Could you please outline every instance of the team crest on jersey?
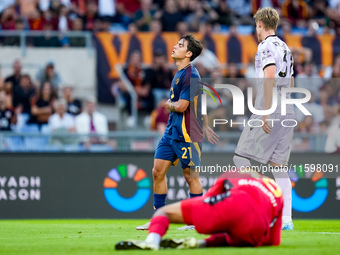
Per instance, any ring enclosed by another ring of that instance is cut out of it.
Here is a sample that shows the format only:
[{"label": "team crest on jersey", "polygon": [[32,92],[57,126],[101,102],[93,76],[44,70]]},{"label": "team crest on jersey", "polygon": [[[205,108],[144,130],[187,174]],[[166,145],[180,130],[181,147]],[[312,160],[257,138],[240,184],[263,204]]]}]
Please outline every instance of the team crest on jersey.
[{"label": "team crest on jersey", "polygon": [[179,83],[179,79],[178,77],[175,81],[175,85],[177,85]]}]

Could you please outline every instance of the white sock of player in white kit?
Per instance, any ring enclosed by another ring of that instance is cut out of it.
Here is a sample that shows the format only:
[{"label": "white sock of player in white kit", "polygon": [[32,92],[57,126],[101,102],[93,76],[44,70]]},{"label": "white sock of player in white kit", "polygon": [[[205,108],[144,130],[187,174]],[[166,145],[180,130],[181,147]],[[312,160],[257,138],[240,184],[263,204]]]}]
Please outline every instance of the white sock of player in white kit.
[{"label": "white sock of player in white kit", "polygon": [[247,167],[251,167],[251,163],[250,160],[244,157],[236,155],[234,155],[233,159],[235,166],[239,169]]},{"label": "white sock of player in white kit", "polygon": [[144,241],[147,243],[153,244],[157,246],[159,246],[161,240],[161,236],[159,234],[155,233],[149,233],[147,236],[146,240]]},{"label": "white sock of player in white kit", "polygon": [[288,223],[293,220],[292,219],[292,188],[290,179],[288,175],[288,173],[281,171],[283,172],[277,172],[273,171],[273,174],[275,178],[275,180],[278,184],[281,187],[284,200],[283,215],[282,219],[284,224]]}]

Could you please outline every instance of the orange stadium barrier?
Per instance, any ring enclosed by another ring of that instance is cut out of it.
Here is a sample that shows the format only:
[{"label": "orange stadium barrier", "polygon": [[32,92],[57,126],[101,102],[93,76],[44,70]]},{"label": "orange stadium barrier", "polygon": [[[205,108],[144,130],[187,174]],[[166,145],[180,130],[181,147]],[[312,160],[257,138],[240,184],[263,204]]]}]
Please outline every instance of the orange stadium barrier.
[{"label": "orange stadium barrier", "polygon": [[[97,53],[98,62],[97,67],[98,85],[106,87],[102,89],[98,88],[99,101],[111,101],[100,97],[101,92],[107,95],[112,80],[119,78],[119,76],[115,69],[115,64],[122,64],[126,63],[131,53],[136,50],[140,51],[142,55],[142,60],[144,64],[151,64],[153,60],[153,55],[156,50],[162,50],[168,57],[168,62],[172,62],[171,55],[172,49],[179,39],[179,33],[163,33],[159,35],[152,33],[144,33],[130,34],[128,33],[116,34],[106,33],[97,33],[95,37],[97,41]],[[214,34],[209,35],[197,34],[193,34],[199,39],[206,42],[208,49],[214,52],[222,64],[229,63],[237,63],[248,64],[254,57],[256,53],[258,43],[254,35],[244,35]],[[311,49],[313,53],[313,61],[320,66],[328,66],[332,64],[334,54],[339,52],[338,46],[340,43],[340,37],[328,34],[315,36],[287,35],[282,38],[288,45],[289,47],[296,48],[306,47]]]}]

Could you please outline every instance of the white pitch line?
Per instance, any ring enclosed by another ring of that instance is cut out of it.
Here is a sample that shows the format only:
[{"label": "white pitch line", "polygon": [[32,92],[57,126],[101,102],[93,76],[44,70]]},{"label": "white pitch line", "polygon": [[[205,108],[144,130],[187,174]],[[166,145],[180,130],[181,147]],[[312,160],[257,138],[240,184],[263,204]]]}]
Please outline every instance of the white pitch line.
[{"label": "white pitch line", "polygon": [[[4,237],[0,237],[0,240],[15,240],[32,239],[59,239],[76,238],[104,238],[121,236],[123,235],[119,234],[115,235],[99,236],[83,235],[79,234],[79,236],[67,236],[49,237],[36,237],[32,236],[23,238],[16,238]],[[169,235],[180,236],[188,236],[188,234],[186,233],[180,234],[176,233],[178,234],[171,234]],[[131,237],[137,237],[141,235],[139,234],[134,234],[136,235],[131,235]]]},{"label": "white pitch line", "polygon": [[[103,236],[105,235],[100,236],[82,235],[81,234],[77,236],[68,236],[48,237],[36,237],[32,236],[23,238],[16,238],[4,237],[0,237],[0,240],[14,240],[33,239],[58,239],[77,238],[107,238],[112,237],[123,236],[120,234],[111,235]],[[334,235],[340,235],[340,232],[317,232],[299,231],[295,231],[302,234],[315,234]],[[188,233],[184,233],[168,234],[171,236],[187,236],[191,234],[187,232]],[[131,235],[131,237],[137,237],[141,235],[139,234],[133,234],[135,235]]]},{"label": "white pitch line", "polygon": [[307,234],[326,234],[335,235],[339,235],[340,233],[340,232],[316,232],[302,231],[297,231],[298,233]]}]

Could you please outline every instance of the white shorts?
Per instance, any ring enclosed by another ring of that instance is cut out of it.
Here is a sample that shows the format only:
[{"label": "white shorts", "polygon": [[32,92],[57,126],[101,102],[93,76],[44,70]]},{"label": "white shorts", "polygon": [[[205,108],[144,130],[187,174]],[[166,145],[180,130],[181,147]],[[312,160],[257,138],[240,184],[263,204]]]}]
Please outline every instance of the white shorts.
[{"label": "white shorts", "polygon": [[[281,165],[287,165],[289,160],[294,128],[293,126],[297,123],[296,121],[295,114],[288,114],[284,116],[280,114],[272,114],[268,119],[276,119],[280,121],[268,122],[272,127],[272,133],[270,134],[265,133],[262,127],[250,127],[248,124],[244,129],[239,140],[235,153],[240,156],[252,159],[261,163],[265,164],[269,161]],[[256,115],[252,115],[250,120],[256,119],[261,120],[262,116]],[[250,123],[254,126],[260,126],[260,121],[253,121]],[[284,126],[280,123],[284,120]]]}]

